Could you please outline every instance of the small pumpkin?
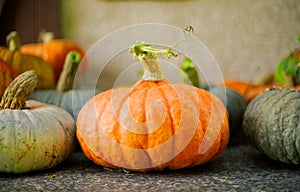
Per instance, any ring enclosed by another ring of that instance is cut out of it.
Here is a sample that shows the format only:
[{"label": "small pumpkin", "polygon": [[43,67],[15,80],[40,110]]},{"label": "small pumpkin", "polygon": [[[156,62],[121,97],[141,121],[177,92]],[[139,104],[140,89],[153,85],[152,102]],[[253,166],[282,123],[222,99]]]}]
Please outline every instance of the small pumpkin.
[{"label": "small pumpkin", "polygon": [[79,65],[81,61],[81,57],[79,53],[75,51],[70,51],[66,57],[64,67],[57,84],[56,90],[36,90],[27,98],[40,101],[46,103],[55,105],[61,107],[66,110],[76,119],[78,113],[81,108],[89,98],[90,98],[101,91],[97,89],[88,89],[76,90],[72,89],[73,87],[73,82]]},{"label": "small pumpkin", "polygon": [[242,128],[243,116],[246,109],[247,103],[246,99],[241,95],[237,92],[229,88],[224,87],[220,86],[213,86],[213,87],[209,89],[209,92],[215,95],[219,98],[220,98],[223,103],[225,106],[228,112],[230,133],[231,139],[235,136],[240,135],[242,132]]},{"label": "small pumpkin", "polygon": [[37,84],[38,79],[36,73],[33,71],[28,71],[19,75],[9,86],[6,90],[2,98],[0,105],[0,125],[1,129],[0,140],[0,172],[19,173],[23,173],[31,171],[47,169],[55,166],[68,158],[73,151],[76,143],[75,130],[75,123],[73,118],[64,110],[53,105],[49,105],[33,100],[27,100],[27,96],[33,91]]},{"label": "small pumpkin", "polygon": [[250,143],[250,144],[271,158],[282,162],[294,164],[300,164],[300,120],[299,116],[300,112],[300,91],[292,90],[284,90],[277,88],[273,88],[261,94],[251,101],[248,105],[243,118],[243,130]]},{"label": "small pumpkin", "polygon": [[152,170],[177,169],[199,165],[216,159],[223,151],[228,143],[229,137],[228,119],[226,110],[220,99],[206,91],[187,84],[173,84],[164,77],[162,69],[157,59],[158,55],[163,52],[161,49],[157,49],[150,45],[142,43],[137,43],[130,49],[144,66],[144,71],[143,78],[132,87],[114,88],[101,93],[93,97],[83,106],[78,115],[77,120],[77,137],[83,151],[87,157],[97,164],[112,168],[119,168],[143,172]]},{"label": "small pumpkin", "polygon": [[[54,38],[54,34],[51,32],[42,31],[40,34],[41,43],[36,43],[24,44],[21,48],[21,52],[25,54],[34,55],[42,58],[49,63],[50,63],[55,73],[55,78],[57,81],[62,71],[67,54],[71,51],[75,51],[79,53],[83,59],[85,53],[84,49],[76,43],[72,41],[64,39],[56,39]],[[86,67],[86,63],[85,61],[83,67]]]},{"label": "small pumpkin", "polygon": [[13,81],[16,76],[17,78],[17,73],[12,69],[8,66],[8,64],[1,60],[0,61],[0,92],[0,98],[1,98],[5,90],[9,84]]},{"label": "small pumpkin", "polygon": [[19,74],[20,74],[29,70],[35,70],[38,76],[38,84],[37,88],[42,89],[51,89],[55,87],[55,83],[56,83],[53,69],[51,67],[48,63],[39,57],[34,56],[21,53],[19,49],[20,49],[20,40],[18,35],[16,31],[12,31],[7,37],[8,44],[9,46],[8,48],[4,47],[0,47],[0,58],[4,61],[13,69]]}]

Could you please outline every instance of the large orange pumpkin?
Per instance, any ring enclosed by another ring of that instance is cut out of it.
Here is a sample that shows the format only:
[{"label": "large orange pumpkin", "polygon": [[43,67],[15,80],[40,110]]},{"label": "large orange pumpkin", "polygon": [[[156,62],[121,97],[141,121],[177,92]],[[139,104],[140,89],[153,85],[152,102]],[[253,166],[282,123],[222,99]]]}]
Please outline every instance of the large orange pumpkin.
[{"label": "large orange pumpkin", "polygon": [[220,100],[215,96],[206,91],[187,84],[173,84],[163,77],[163,73],[159,64],[156,59],[158,52],[160,51],[149,45],[137,43],[131,49],[144,66],[144,74],[143,79],[136,83],[133,87],[127,88],[114,88],[99,94],[89,100],[82,108],[79,113],[77,120],[77,137],[85,155],[97,164],[112,168],[119,168],[138,171],[142,171],[170,169],[177,169],[199,165],[215,159],[224,151],[229,139],[229,134],[228,119],[226,109]]},{"label": "large orange pumpkin", "polygon": [[[36,43],[24,44],[21,48],[21,52],[26,54],[38,56],[42,58],[49,63],[50,63],[55,72],[55,76],[57,81],[63,68],[64,63],[66,56],[70,51],[74,51],[78,52],[81,56],[82,57],[84,57],[85,53],[84,49],[76,43],[70,40],[62,39],[55,39],[52,32],[46,32],[42,33],[41,32],[41,37],[42,43]],[[87,64],[85,61],[85,65]],[[85,67],[87,66],[82,66]]]}]

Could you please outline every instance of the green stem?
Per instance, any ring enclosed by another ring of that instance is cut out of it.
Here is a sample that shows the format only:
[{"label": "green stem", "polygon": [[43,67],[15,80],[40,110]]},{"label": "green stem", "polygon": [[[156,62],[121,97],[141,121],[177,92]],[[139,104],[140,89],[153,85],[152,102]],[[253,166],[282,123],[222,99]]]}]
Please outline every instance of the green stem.
[{"label": "green stem", "polygon": [[12,81],[5,91],[2,97],[0,104],[0,109],[25,109],[26,107],[26,101],[28,96],[33,92],[36,87],[38,83],[38,78],[36,73],[34,70],[30,70],[25,72],[21,74]]},{"label": "green stem", "polygon": [[21,44],[21,42],[19,36],[16,31],[11,31],[13,32],[10,32],[6,38],[6,41],[8,45],[8,49],[11,51],[20,50]]},{"label": "green stem", "polygon": [[130,48],[130,52],[134,54],[134,56],[136,56],[143,66],[144,70],[144,73],[142,79],[152,81],[160,81],[164,79],[164,74],[161,65],[157,59],[159,54],[165,54],[165,58],[169,58],[172,56],[176,57],[178,55],[173,52],[171,48],[167,49],[168,50],[162,49],[158,49],[148,44],[147,44],[139,42],[135,44]]},{"label": "green stem", "polygon": [[53,40],[54,38],[55,37],[53,32],[42,30],[39,34],[38,38],[38,42],[45,43],[47,43]]},{"label": "green stem", "polygon": [[187,84],[191,84],[196,87],[199,87],[200,85],[199,79],[198,77],[198,73],[196,67],[195,67],[193,62],[190,58],[186,57],[185,58],[182,64],[179,68],[184,72],[186,76],[183,77],[182,81]]},{"label": "green stem", "polygon": [[62,92],[72,89],[75,76],[79,65],[81,61],[81,56],[78,52],[72,51],[68,53],[65,60],[65,65],[64,63],[63,69],[59,78],[58,81],[57,85],[56,90]]}]

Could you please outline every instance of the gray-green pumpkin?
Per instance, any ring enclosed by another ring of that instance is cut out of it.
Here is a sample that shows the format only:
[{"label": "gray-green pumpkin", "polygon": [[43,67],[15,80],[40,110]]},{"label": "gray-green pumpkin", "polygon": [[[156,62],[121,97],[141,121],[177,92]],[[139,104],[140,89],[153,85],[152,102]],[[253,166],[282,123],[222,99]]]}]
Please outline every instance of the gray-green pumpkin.
[{"label": "gray-green pumpkin", "polygon": [[29,71],[21,74],[11,83],[4,93],[1,100],[0,105],[0,172],[17,173],[23,173],[31,171],[47,169],[55,166],[68,158],[74,150],[76,145],[75,122],[71,115],[63,109],[53,105],[47,105],[47,104],[32,100],[27,100],[27,96],[33,91],[37,84],[37,75],[35,71]]},{"label": "gray-green pumpkin", "polygon": [[300,91],[292,90],[271,89],[261,94],[251,101],[248,105],[243,118],[243,130],[251,145],[252,145],[272,159],[287,163],[296,164],[300,164]]},{"label": "gray-green pumpkin", "polygon": [[67,111],[76,119],[79,112],[81,108],[86,102],[88,100],[95,95],[101,91],[99,90],[95,89],[91,89],[83,90],[85,89],[81,90],[70,90],[63,92],[62,92],[55,90],[37,90],[32,93],[28,98],[31,99],[36,100],[41,102],[58,106],[66,110]]},{"label": "gray-green pumpkin", "polygon": [[32,93],[28,98],[40,101],[49,104],[55,105],[60,107],[66,110],[76,119],[78,113],[81,108],[86,102],[86,101],[101,91],[96,89],[91,89],[73,90],[73,84],[74,78],[81,60],[80,54],[74,51],[72,51],[66,56],[66,60],[61,74],[59,78],[56,90],[37,90]]},{"label": "gray-green pumpkin", "polygon": [[242,96],[237,92],[229,88],[228,88],[221,86],[213,86],[213,87],[209,89],[209,92],[219,97],[225,106],[227,110],[229,118],[229,122],[230,134],[232,140],[232,137],[238,135],[242,132],[242,128],[243,116],[246,109],[247,103],[244,97]]}]

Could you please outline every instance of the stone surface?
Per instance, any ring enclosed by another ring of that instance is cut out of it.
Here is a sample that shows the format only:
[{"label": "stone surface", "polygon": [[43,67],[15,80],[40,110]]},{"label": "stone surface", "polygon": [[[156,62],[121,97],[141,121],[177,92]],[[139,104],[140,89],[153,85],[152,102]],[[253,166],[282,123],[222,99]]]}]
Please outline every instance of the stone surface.
[{"label": "stone surface", "polygon": [[222,155],[217,159],[210,163],[192,168],[173,171],[166,170],[166,171],[144,173],[128,172],[121,170],[116,170],[106,169],[91,162],[80,151],[73,154],[70,159],[56,167],[48,170],[17,175],[12,174],[0,173],[0,191],[74,191],[174,191],[299,191],[300,175],[300,166],[285,164],[271,160],[248,144],[234,145],[228,146]]}]

